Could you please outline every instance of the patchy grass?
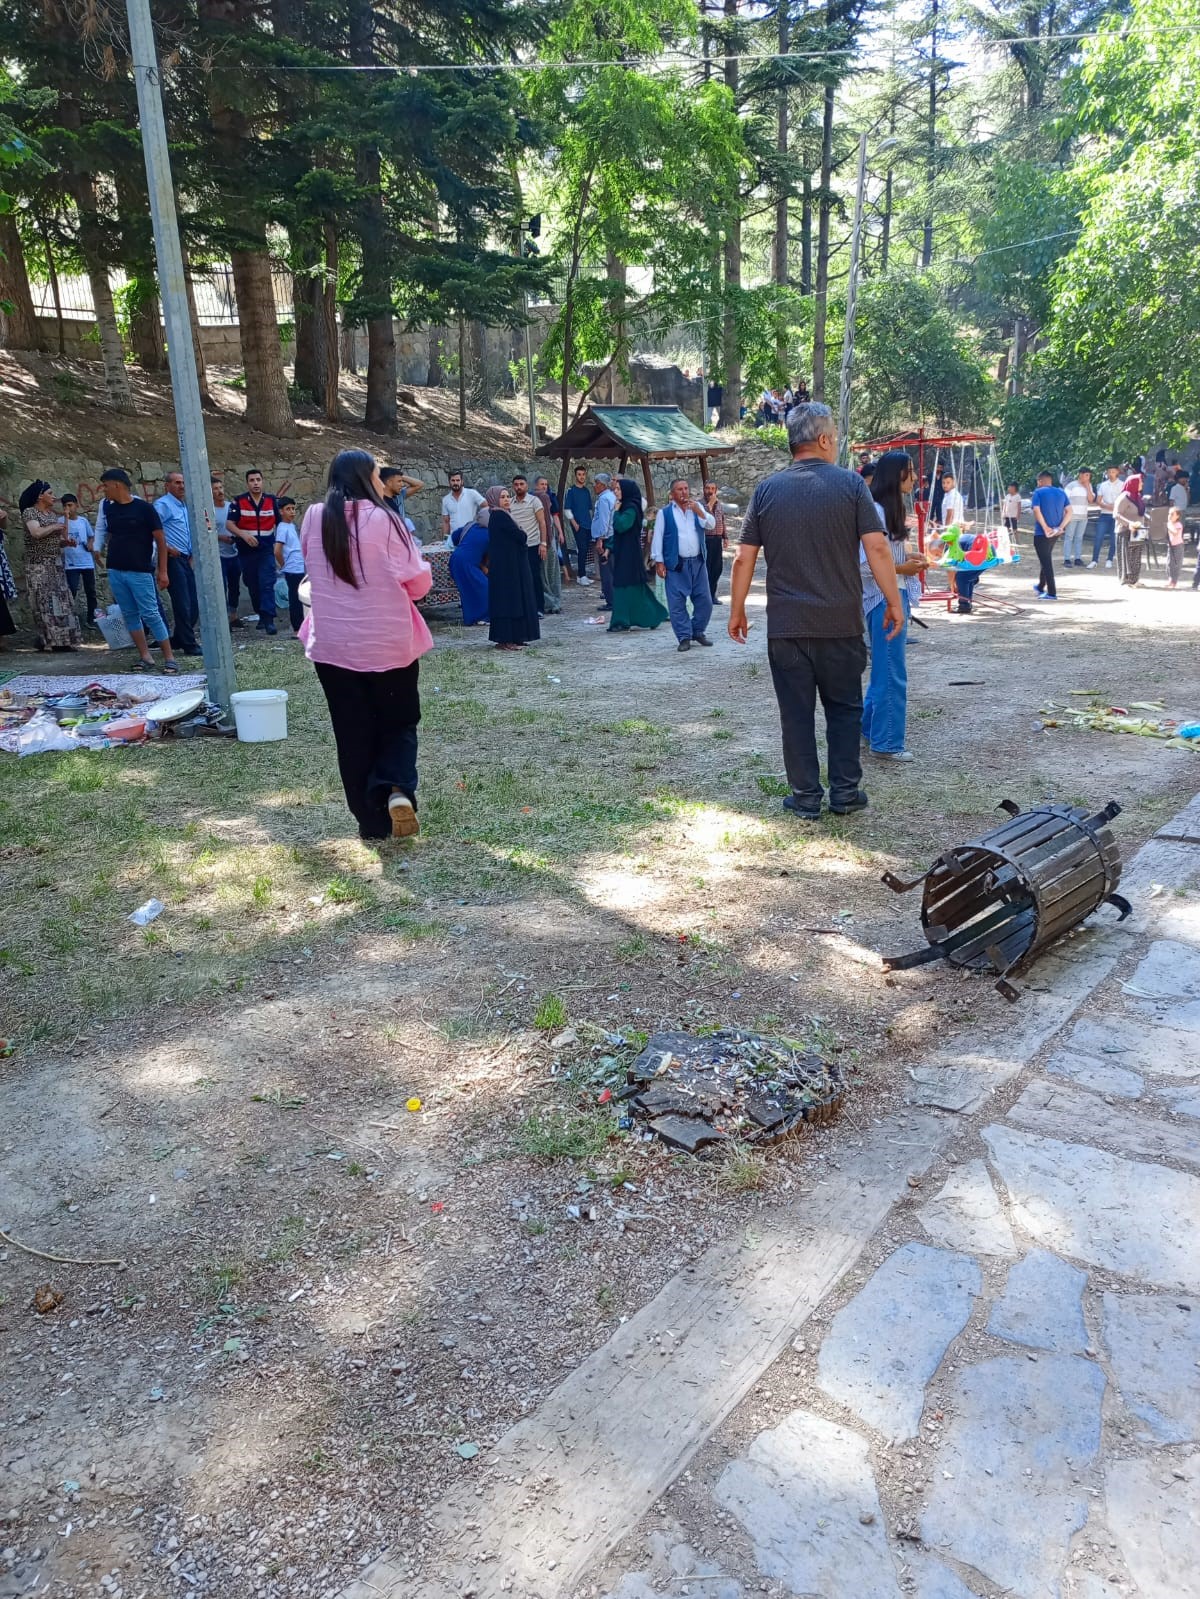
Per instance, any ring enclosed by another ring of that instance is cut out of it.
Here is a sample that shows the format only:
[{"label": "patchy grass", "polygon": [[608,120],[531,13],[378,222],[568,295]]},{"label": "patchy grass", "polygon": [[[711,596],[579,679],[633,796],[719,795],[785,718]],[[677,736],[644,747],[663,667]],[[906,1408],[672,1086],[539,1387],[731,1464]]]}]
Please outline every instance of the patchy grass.
[{"label": "patchy grass", "polygon": [[594,1159],[605,1149],[613,1126],[607,1118],[571,1114],[563,1110],[547,1109],[530,1115],[518,1128],[515,1148],[521,1154],[546,1159],[568,1158],[578,1160]]},{"label": "patchy grass", "polygon": [[718,1176],[718,1186],[727,1193],[737,1193],[758,1190],[765,1186],[767,1179],[767,1164],[764,1154],[737,1142],[728,1150]]},{"label": "patchy grass", "polygon": [[533,1020],[534,1026],[541,1031],[559,1031],[567,1025],[568,1015],[566,1004],[557,994],[549,993],[542,997],[537,1006]]}]

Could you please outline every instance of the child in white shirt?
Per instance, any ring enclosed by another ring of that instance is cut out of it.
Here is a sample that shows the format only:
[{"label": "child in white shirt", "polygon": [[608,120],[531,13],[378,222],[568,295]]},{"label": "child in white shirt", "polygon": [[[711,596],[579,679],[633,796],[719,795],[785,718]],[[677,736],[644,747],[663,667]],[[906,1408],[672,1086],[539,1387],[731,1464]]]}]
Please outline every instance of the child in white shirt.
[{"label": "child in white shirt", "polygon": [[67,530],[70,540],[63,550],[63,562],[70,591],[74,600],[82,584],[86,601],[86,625],[95,628],[95,615],[98,608],[94,553],[96,548],[94,531],[88,517],[82,513],[77,497],[69,492],[61,496],[62,507],[67,520]]},{"label": "child in white shirt", "polygon": [[1017,535],[1022,506],[1018,484],[1010,483],[1003,498],[1001,511],[1003,525],[1015,539]]},{"label": "child in white shirt", "polygon": [[299,587],[307,574],[298,531],[295,524],[296,504],[292,497],[283,497],[278,500],[279,521],[276,529],[275,560],[287,588],[290,623],[294,634],[298,632],[304,617],[304,609],[299,597]]}]

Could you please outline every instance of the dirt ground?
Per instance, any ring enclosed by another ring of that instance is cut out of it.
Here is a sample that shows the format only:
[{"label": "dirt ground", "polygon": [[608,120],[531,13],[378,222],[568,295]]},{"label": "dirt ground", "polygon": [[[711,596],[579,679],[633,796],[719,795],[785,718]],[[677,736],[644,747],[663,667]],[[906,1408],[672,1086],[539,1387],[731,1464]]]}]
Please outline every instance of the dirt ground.
[{"label": "dirt ground", "polygon": [[[9,1235],[50,1254],[123,1264],[61,1265],[0,1241],[0,1593],[327,1596],[387,1546],[429,1556],[423,1514],[447,1486],[688,1259],[753,1220],[852,1130],[888,1114],[927,1047],[969,1022],[1004,1030],[1009,1009],[986,981],[931,968],[887,977],[874,955],[918,946],[918,899],[893,897],[880,873],[922,871],[937,851],[992,826],[999,798],[1124,804],[1115,828],[1128,854],[1196,789],[1196,756],[1154,740],[1043,726],[1042,705],[1096,689],[1113,705],[1161,698],[1176,716],[1200,711],[1194,595],[1151,586],[1127,595],[1106,572],[1064,574],[1059,605],[1034,604],[1026,567],[985,578],[979,595],[1014,603],[962,619],[930,605],[910,656],[910,767],[868,769],[869,812],[804,830],[779,808],[781,763],[763,632],[680,658],[666,632],[614,638],[591,624],[597,591],[571,590],[536,652],[497,658],[480,637],[445,627],[427,675],[422,764],[427,834],[409,852],[366,859],[350,841],[318,715],[300,723],[313,749],[268,745],[254,776],[262,841],[286,846],[310,808],[348,879],[404,887],[406,914],[391,927],[352,899],[337,917],[267,937],[248,915],[231,929],[240,968],[215,996],[165,999],[152,987],[108,1023],[29,1033],[1,1068],[0,1221]],[[853,1086],[841,1123],[754,1162],[693,1161],[620,1134],[596,1095],[642,1036],[660,1026],[761,1025],[836,1050]],[[173,792],[166,767],[153,800],[211,828],[245,822],[222,807],[222,746],[209,746],[208,781]],[[22,892],[65,893],[68,870],[25,845],[0,861]],[[134,952],[98,926],[71,956],[97,981]],[[325,774],[317,799],[295,798],[301,756]],[[253,643],[262,660],[299,685],[305,664]],[[0,1005],[23,1005],[26,979],[3,967]],[[2,771],[11,817],[38,801]],[[64,1297],[43,1315],[31,1303],[41,1284]],[[481,710],[437,709],[436,689]]]},{"label": "dirt ground", "polygon": [[[24,352],[0,351],[0,455],[18,460],[84,456],[116,460],[174,458],[179,452],[167,375],[128,369],[137,414],[126,416],[110,411],[104,400],[103,376],[99,363]],[[230,380],[240,375],[233,368],[215,367],[209,371],[212,403],[204,418],[211,460],[244,459],[259,454],[275,456],[288,447],[329,457],[340,448],[363,448],[364,379],[343,372],[340,381],[342,422],[326,423],[315,407],[296,402],[296,440],[288,443],[245,427],[245,396]],[[413,401],[399,406],[403,445],[410,458],[422,456],[427,446],[438,453],[468,439],[473,454],[506,456],[528,444],[526,401],[520,396],[504,396],[487,409],[469,405],[467,434],[459,432],[456,391],[419,387],[404,391]],[[548,397],[543,397],[539,414],[544,423],[555,425]]]}]

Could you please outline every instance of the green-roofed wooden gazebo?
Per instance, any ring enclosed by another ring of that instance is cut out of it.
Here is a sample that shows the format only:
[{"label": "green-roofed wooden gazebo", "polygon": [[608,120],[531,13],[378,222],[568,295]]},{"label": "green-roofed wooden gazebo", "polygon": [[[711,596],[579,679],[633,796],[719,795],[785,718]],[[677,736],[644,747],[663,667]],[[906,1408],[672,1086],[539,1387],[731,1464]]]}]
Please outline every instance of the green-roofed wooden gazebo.
[{"label": "green-roofed wooden gazebo", "polygon": [[685,416],[678,406],[666,405],[626,406],[589,406],[560,437],[538,447],[537,455],[562,459],[557,496],[561,504],[573,460],[616,458],[618,473],[624,473],[631,458],[641,462],[648,509],[655,504],[650,464],[655,461],[685,458],[698,460],[702,482],[708,479],[708,457],[731,454],[734,446],[717,443]]}]

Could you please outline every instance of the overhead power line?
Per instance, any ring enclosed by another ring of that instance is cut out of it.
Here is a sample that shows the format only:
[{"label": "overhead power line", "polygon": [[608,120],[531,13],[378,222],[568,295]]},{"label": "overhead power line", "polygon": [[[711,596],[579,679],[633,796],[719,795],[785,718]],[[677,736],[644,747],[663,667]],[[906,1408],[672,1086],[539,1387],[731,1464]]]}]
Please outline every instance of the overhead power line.
[{"label": "overhead power line", "polygon": [[[265,72],[323,74],[361,73],[417,76],[432,73],[480,73],[581,72],[613,68],[644,70],[666,66],[720,68],[724,63],[819,62],[835,61],[857,53],[852,46],[811,51],[725,53],[714,49],[708,56],[691,50],[672,49],[657,56],[567,61],[534,59],[528,60],[376,64],[304,63],[262,65],[257,69]],[[971,41],[978,49],[1008,49],[1015,46],[1028,50],[1055,43],[1079,43],[1106,38],[1126,41],[1136,38],[1154,39],[1165,34],[1200,33],[1196,23],[1163,23],[1145,31],[1124,26],[1118,29],[1054,33],[1039,36],[1013,35]]]}]

